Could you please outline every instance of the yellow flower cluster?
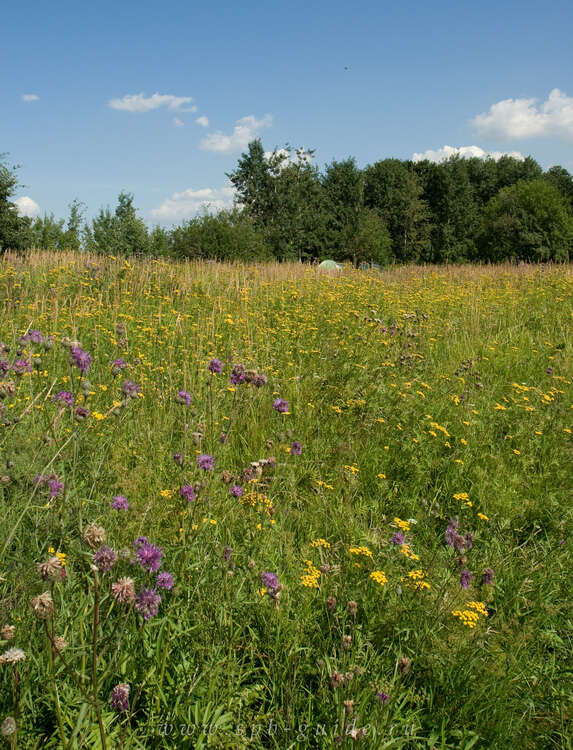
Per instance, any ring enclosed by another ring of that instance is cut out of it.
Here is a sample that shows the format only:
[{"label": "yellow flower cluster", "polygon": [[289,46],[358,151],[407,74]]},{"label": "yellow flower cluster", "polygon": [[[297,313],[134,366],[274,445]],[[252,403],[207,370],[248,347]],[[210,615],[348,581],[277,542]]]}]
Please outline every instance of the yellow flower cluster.
[{"label": "yellow flower cluster", "polygon": [[396,517],[394,519],[394,523],[399,527],[401,531],[406,532],[410,530],[410,523],[407,521],[401,520],[400,518]]},{"label": "yellow flower cluster", "polygon": [[415,590],[419,590],[430,589],[430,585],[427,581],[427,573],[420,569],[410,571],[405,577],[400,579],[406,586]]},{"label": "yellow flower cluster", "polygon": [[261,493],[255,492],[249,492],[240,497],[240,503],[247,506],[258,509],[270,518],[273,506],[269,498]]},{"label": "yellow flower cluster", "polygon": [[384,571],[374,571],[368,576],[381,586],[384,586],[388,580],[386,575]]},{"label": "yellow flower cluster", "polygon": [[362,555],[367,557],[372,558],[372,553],[368,547],[364,546],[358,547],[350,547],[349,552],[353,555]]},{"label": "yellow flower cluster", "polygon": [[406,558],[414,560],[419,560],[419,556],[415,554],[409,544],[402,544],[400,548],[401,552]]},{"label": "yellow flower cluster", "polygon": [[458,610],[452,611],[452,615],[460,620],[462,624],[470,628],[474,628],[479,621],[480,615],[487,618],[488,612],[484,603],[476,601],[470,601],[465,604],[470,609]]},{"label": "yellow flower cluster", "polygon": [[301,584],[308,588],[318,588],[319,586],[318,582],[321,574],[319,569],[314,566],[313,562],[309,560],[305,560],[306,568],[305,572],[301,578]]},{"label": "yellow flower cluster", "polygon": [[465,492],[460,492],[462,493],[457,493],[453,495],[453,498],[460,501],[464,503],[465,507],[472,507],[473,503],[469,500],[469,495]]},{"label": "yellow flower cluster", "polygon": [[317,548],[321,547],[328,548],[332,545],[323,538],[319,538],[314,540],[310,543],[311,548],[312,547]]},{"label": "yellow flower cluster", "polygon": [[66,553],[65,553],[58,551],[56,552],[53,547],[49,547],[48,550],[49,554],[55,555],[58,559],[63,568],[64,567],[65,567],[67,562],[67,558]]}]

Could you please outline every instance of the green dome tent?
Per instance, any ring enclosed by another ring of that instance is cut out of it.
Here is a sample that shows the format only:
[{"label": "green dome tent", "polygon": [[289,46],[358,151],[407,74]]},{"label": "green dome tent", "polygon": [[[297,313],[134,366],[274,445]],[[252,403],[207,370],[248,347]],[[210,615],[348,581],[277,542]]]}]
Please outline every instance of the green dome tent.
[{"label": "green dome tent", "polygon": [[321,262],[318,267],[320,269],[329,271],[332,270],[341,270],[342,266],[341,266],[331,259],[328,259]]}]

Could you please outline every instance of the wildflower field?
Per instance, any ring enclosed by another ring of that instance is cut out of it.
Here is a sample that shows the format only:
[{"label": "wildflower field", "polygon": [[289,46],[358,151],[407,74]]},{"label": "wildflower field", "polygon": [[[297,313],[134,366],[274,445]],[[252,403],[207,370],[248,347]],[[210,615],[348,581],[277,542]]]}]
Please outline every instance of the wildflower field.
[{"label": "wildflower field", "polygon": [[328,275],[304,265],[185,264],[44,253],[0,260],[0,510],[0,745],[27,749],[248,748],[572,748],[571,518],[573,390],[572,281],[570,266],[424,267]]}]

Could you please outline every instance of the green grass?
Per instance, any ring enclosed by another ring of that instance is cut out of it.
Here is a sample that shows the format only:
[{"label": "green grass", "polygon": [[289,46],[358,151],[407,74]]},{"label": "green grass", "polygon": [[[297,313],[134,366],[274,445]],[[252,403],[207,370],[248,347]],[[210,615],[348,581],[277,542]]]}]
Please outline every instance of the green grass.
[{"label": "green grass", "polygon": [[[43,253],[22,258],[5,256],[0,263],[1,341],[5,342],[0,439],[0,627],[15,626],[14,638],[0,645],[0,655],[13,646],[26,652],[23,661],[0,664],[0,721],[12,715],[18,728],[3,744],[21,748],[296,748],[360,746],[370,748],[571,748],[571,568],[572,276],[570,267],[401,268],[377,274],[346,271],[333,277],[299,265],[236,266],[150,262]],[[137,590],[156,587],[156,574],[131,563],[139,535],[163,549],[162,569],[174,574],[176,588],[162,591],[158,614],[145,622],[134,608],[114,601],[111,583],[132,576]],[[109,572],[92,571],[94,551],[83,537],[89,523],[100,525],[119,559]],[[37,567],[57,552],[65,554],[65,579],[43,582]],[[268,376],[267,385],[229,384],[234,363]],[[446,543],[445,532],[453,517],[474,542],[457,551]],[[118,682],[130,685],[130,711],[112,711],[109,695]],[[54,615],[40,621],[31,607],[32,598],[48,590],[54,599]],[[93,358],[85,376],[70,361],[70,342],[77,341]],[[78,421],[73,409],[51,398],[65,389],[90,415]],[[54,474],[64,487],[56,497],[34,477]],[[282,587],[276,596],[262,586],[262,573],[275,572]],[[53,337],[53,346],[19,339],[32,329]],[[470,629],[452,612],[480,610],[476,626]],[[126,399],[120,386],[128,379],[140,386],[140,396]],[[214,455],[215,470],[200,471],[197,455]],[[198,499],[189,504],[179,492],[184,484],[194,485]],[[128,497],[128,512],[109,508],[115,495]],[[110,363],[122,356],[128,367],[115,376]],[[222,374],[207,371],[212,357],[224,362]],[[14,360],[31,362],[31,371],[17,375]],[[287,415],[272,409],[276,398],[287,399]],[[188,407],[175,399],[182,388],[193,396]],[[462,569],[473,574],[467,590],[459,584]],[[407,548],[391,542],[402,525]],[[52,643],[57,635],[68,641],[60,654]],[[492,585],[481,583],[486,568],[495,572]],[[241,484],[246,494],[236,499],[228,489]],[[302,443],[302,455],[290,453],[294,440]],[[369,575],[383,570],[383,586]]]}]

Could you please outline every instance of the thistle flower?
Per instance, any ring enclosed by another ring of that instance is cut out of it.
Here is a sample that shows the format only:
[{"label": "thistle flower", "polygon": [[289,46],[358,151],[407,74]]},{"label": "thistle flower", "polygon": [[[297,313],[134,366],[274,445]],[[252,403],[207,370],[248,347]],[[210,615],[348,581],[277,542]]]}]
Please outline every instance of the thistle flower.
[{"label": "thistle flower", "polygon": [[94,555],[94,562],[101,573],[106,573],[110,571],[117,561],[117,553],[111,548],[104,545],[97,550]]},{"label": "thistle flower", "polygon": [[60,391],[51,398],[55,402],[59,402],[71,407],[74,405],[74,397],[72,393],[65,391]]},{"label": "thistle flower", "polygon": [[196,498],[196,494],[194,489],[190,484],[186,484],[182,486],[180,491],[181,497],[188,501],[189,503],[193,502]]},{"label": "thistle flower", "polygon": [[88,370],[91,364],[92,358],[90,354],[86,352],[79,346],[71,346],[70,352],[72,363],[76,365],[82,374],[85,374]]},{"label": "thistle flower", "polygon": [[255,387],[259,388],[267,384],[267,377],[265,374],[259,373],[255,373],[255,375],[252,380],[252,383]]},{"label": "thistle flower", "polygon": [[383,692],[377,692],[377,696],[379,703],[381,706],[385,705],[389,703],[390,697],[387,693]]},{"label": "thistle flower", "polygon": [[64,488],[64,484],[58,479],[56,475],[51,475],[47,480],[47,484],[49,491],[51,497],[54,498],[58,496]]},{"label": "thistle flower", "polygon": [[228,562],[231,560],[232,550],[233,549],[229,546],[225,546],[223,556],[225,561]]},{"label": "thistle flower", "polygon": [[135,588],[133,579],[127,577],[123,577],[111,584],[112,595],[117,602],[121,604],[127,604],[132,603],[135,599]]},{"label": "thistle flower", "polygon": [[214,457],[208,454],[202,454],[198,456],[197,461],[198,467],[202,470],[206,471],[214,469]]},{"label": "thistle flower", "polygon": [[105,543],[106,539],[106,534],[104,528],[94,523],[89,523],[86,527],[83,534],[83,538],[90,547],[91,549],[95,550]]},{"label": "thistle flower", "polygon": [[302,446],[300,442],[298,441],[294,441],[291,445],[290,450],[291,455],[295,455],[297,456],[301,455],[302,451]]},{"label": "thistle flower", "polygon": [[123,358],[119,358],[112,361],[111,365],[112,375],[116,375],[120,374],[127,365]]},{"label": "thistle flower", "polygon": [[38,565],[38,570],[43,581],[54,581],[65,577],[65,572],[60,559],[56,555]]},{"label": "thistle flower", "polygon": [[173,460],[175,464],[181,467],[183,467],[184,461],[183,455],[179,452],[177,452],[173,454]]},{"label": "thistle flower", "polygon": [[336,608],[336,601],[335,597],[331,596],[330,595],[327,599],[327,603],[326,601],[328,611],[331,612]]},{"label": "thistle flower", "polygon": [[162,600],[160,595],[157,594],[155,589],[143,589],[135,598],[135,608],[137,612],[143,616],[144,621],[147,621],[158,613],[159,606]]},{"label": "thistle flower", "polygon": [[237,498],[243,495],[244,493],[244,488],[239,485],[232,485],[230,488],[230,494]]},{"label": "thistle flower", "polygon": [[24,651],[20,649],[12,647],[0,655],[0,664],[16,664],[26,658],[26,655]]},{"label": "thistle flower", "polygon": [[245,369],[243,365],[239,364],[233,366],[232,371],[230,375],[230,381],[232,385],[237,385],[245,382],[246,378]]},{"label": "thistle flower", "polygon": [[39,595],[38,595],[32,599],[31,604],[34,613],[38,619],[48,619],[54,614],[54,604],[50,592],[45,592]]},{"label": "thistle flower", "polygon": [[275,573],[270,572],[266,572],[261,575],[262,581],[262,585],[270,591],[275,592],[279,590],[279,586],[278,578]]},{"label": "thistle flower", "polygon": [[15,626],[11,625],[5,625],[0,630],[0,639],[5,641],[9,641],[13,639],[15,635]]},{"label": "thistle flower", "polygon": [[15,359],[10,369],[18,376],[28,373],[32,371],[32,366],[27,360],[23,359]]},{"label": "thistle flower", "polygon": [[460,583],[463,589],[467,589],[473,579],[473,574],[466,569],[462,569],[460,576]]},{"label": "thistle flower", "polygon": [[127,498],[123,496],[119,495],[113,497],[110,507],[115,510],[119,510],[126,511],[129,509],[129,504]]},{"label": "thistle flower", "polygon": [[171,590],[174,586],[174,579],[171,573],[164,571],[158,574],[156,582],[158,587],[167,590]]},{"label": "thistle flower", "polygon": [[223,369],[223,364],[221,360],[215,358],[211,359],[208,365],[208,369],[211,373],[216,374],[220,374]]},{"label": "thistle flower", "polygon": [[130,686],[124,683],[120,683],[113,688],[110,699],[110,706],[112,710],[121,713],[125,713],[129,711],[129,702]]},{"label": "thistle flower", "polygon": [[400,532],[396,532],[392,537],[390,540],[391,543],[395,545],[400,546],[404,544],[405,542],[405,537],[404,533]]},{"label": "thistle flower", "polygon": [[141,391],[141,386],[130,380],[127,380],[122,383],[121,389],[123,393],[126,398],[137,398]]},{"label": "thistle flower", "polygon": [[288,412],[289,406],[288,402],[281,398],[276,398],[273,403],[273,409],[280,413],[284,413]]},{"label": "thistle flower", "polygon": [[74,416],[77,421],[84,421],[88,417],[89,417],[91,413],[89,409],[85,407],[76,407],[74,411]]},{"label": "thistle flower", "polygon": [[494,577],[494,573],[493,569],[489,568],[488,568],[483,571],[482,578],[482,583],[486,585],[492,585]]},{"label": "thistle flower", "polygon": [[191,394],[184,390],[179,390],[176,397],[177,402],[183,405],[190,406],[192,398]]},{"label": "thistle flower", "polygon": [[15,734],[17,727],[15,719],[10,716],[4,720],[0,726],[0,732],[4,737],[9,737]]},{"label": "thistle flower", "polygon": [[160,548],[149,543],[148,538],[140,538],[136,540],[137,552],[137,561],[143,569],[149,572],[155,572],[160,569],[163,552]]}]

